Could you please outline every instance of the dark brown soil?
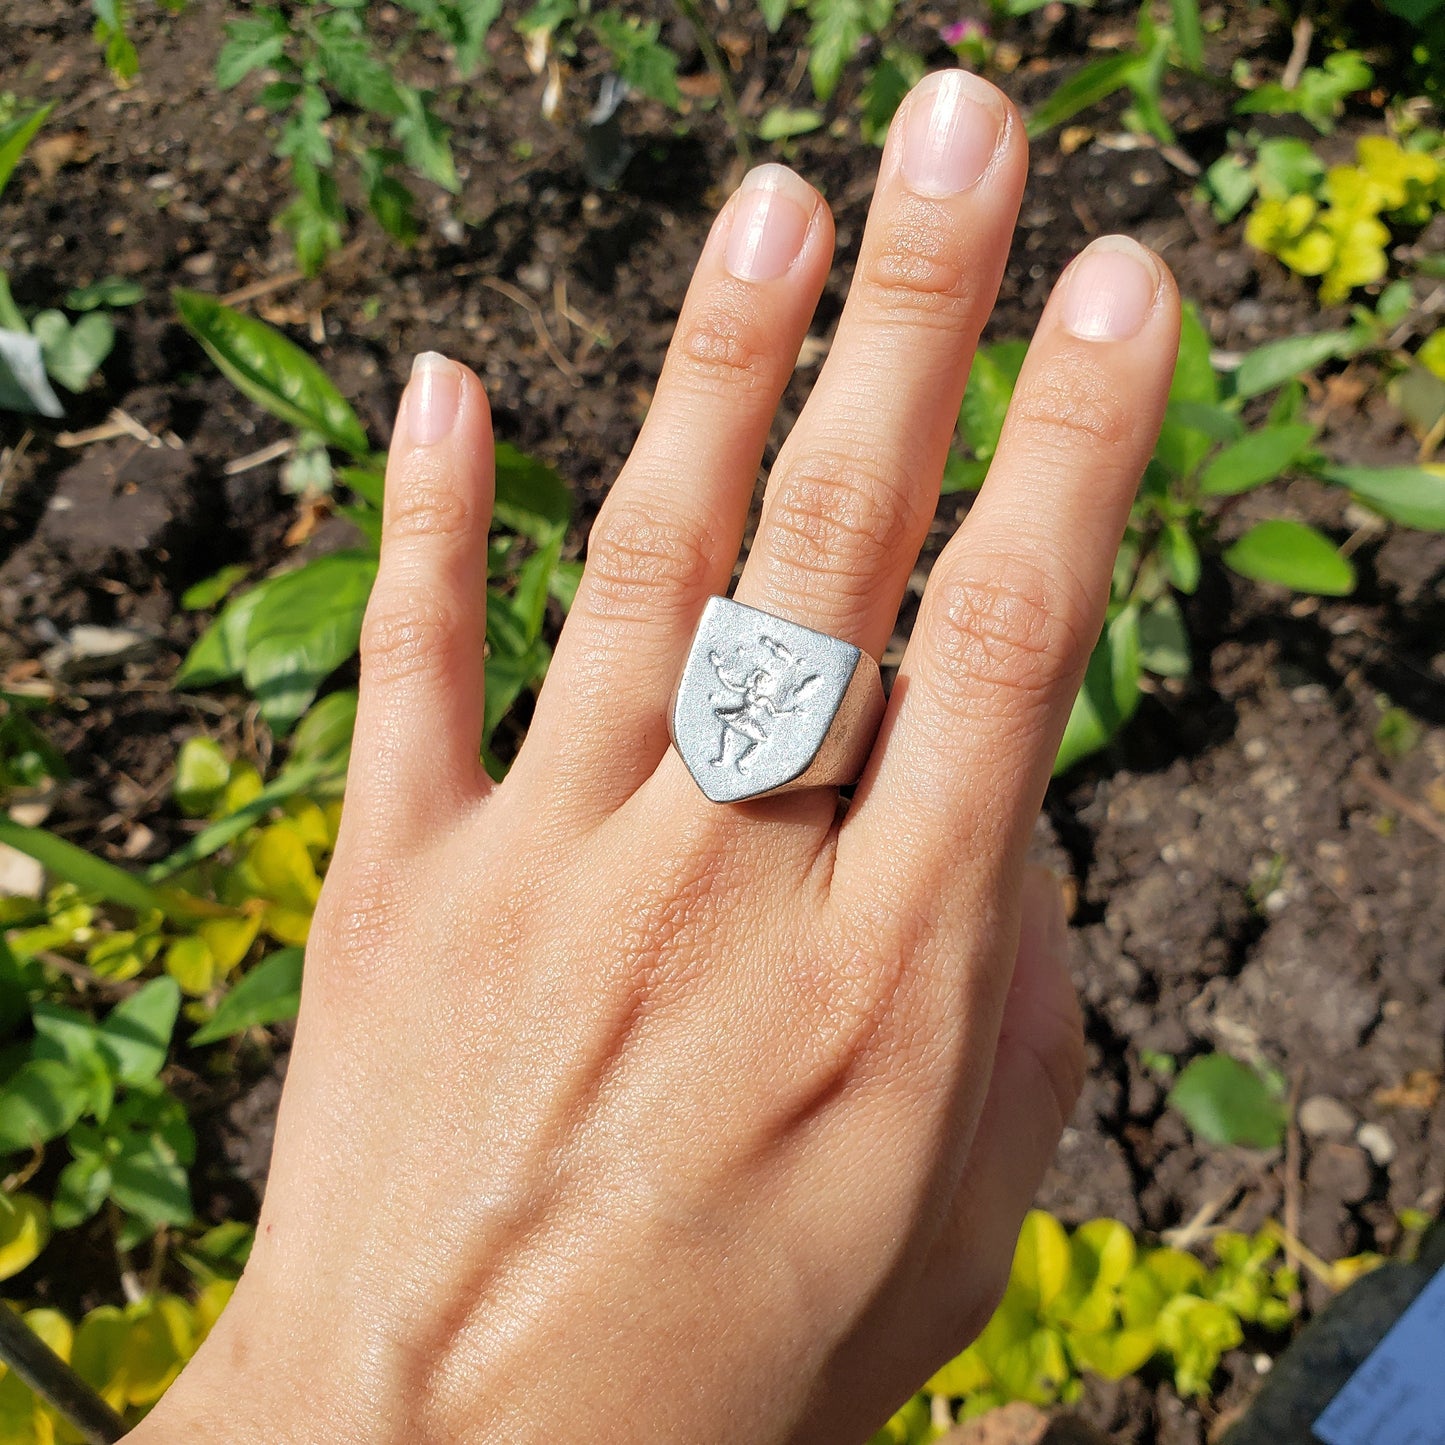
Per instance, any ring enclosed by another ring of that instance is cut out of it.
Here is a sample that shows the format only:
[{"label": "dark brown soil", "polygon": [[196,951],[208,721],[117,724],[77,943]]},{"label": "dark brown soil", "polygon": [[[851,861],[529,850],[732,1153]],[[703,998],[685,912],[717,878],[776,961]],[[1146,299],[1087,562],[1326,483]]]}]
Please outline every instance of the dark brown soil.
[{"label": "dark brown soil", "polygon": [[[1445,538],[1364,528],[1355,539],[1361,589],[1345,601],[1291,600],[1210,568],[1186,612],[1198,650],[1195,676],[1154,692],[1120,744],[1053,788],[1040,829],[1041,850],[1077,880],[1077,976],[1088,1010],[1092,1078],[1041,1200],[1070,1221],[1106,1213],[1155,1232],[1195,1218],[1247,1227],[1289,1211],[1309,1248],[1326,1258],[1395,1245],[1402,1209],[1438,1210],[1445,1187],[1445,1102],[1430,1097],[1445,1064]],[[43,651],[74,622],[120,623],[154,635],[160,650],[124,674],[62,687],[53,730],[74,771],[49,825],[122,858],[158,856],[181,835],[164,796],[176,744],[201,727],[264,751],[244,699],[175,695],[165,684],[200,620],[178,609],[179,592],[227,561],[274,566],[296,512],[270,465],[227,476],[222,468],[286,434],[222,381],[171,316],[166,291],[176,283],[223,294],[289,270],[290,250],[269,224],[286,191],[245,90],[218,99],[209,78],[220,7],[198,6],[171,22],[140,6],[141,79],[120,93],[99,67],[84,6],[37,0],[0,19],[0,47],[17,93],[62,101],[45,134],[69,137],[48,174],[23,166],[8,191],[0,257],[24,306],[112,272],[141,279],[148,297],[120,318],[122,343],[66,425],[83,429],[118,406],[172,446],[119,439],[69,451],[36,427],[0,494],[0,676],[38,676]],[[581,499],[576,549],[644,414],[693,258],[739,166],[720,117],[699,111],[680,132],[660,110],[638,103],[624,113],[637,157],[615,190],[587,186],[580,125],[595,79],[575,74],[560,119],[548,123],[511,31],[497,30],[494,63],[472,87],[448,93],[464,185],[459,198],[427,197],[430,228],[414,251],[398,251],[368,224],[320,279],[277,287],[254,305],[318,354],[380,442],[413,352],[432,347],[468,359],[488,381],[500,436],[555,463]],[[1173,158],[1119,135],[1117,105],[1084,117],[1093,135],[1065,159],[1055,137],[1041,141],[992,335],[1026,335],[1059,268],[1094,233],[1132,230],[1163,253],[1225,350],[1323,324],[1310,290],[1242,248],[1237,228],[1217,228]],[[1165,1086],[1142,1061],[1151,1052],[1182,1059],[1213,1046],[1278,1066],[1302,1100],[1325,1095],[1347,1111],[1340,1137],[1304,1137],[1297,1175],[1280,1158],[1199,1146],[1164,1102]],[[263,1182],[280,1066],[256,1056],[235,1079],[194,1083],[211,1160],[200,1204],[214,1217],[249,1204]],[[874,156],[849,129],[798,140],[788,158],[823,187],[837,213],[840,258],[775,438],[797,414],[840,309],[871,189]],[[1251,1392],[1252,1354],[1238,1351],[1212,1404],[1182,1404],[1162,1382],[1090,1387],[1086,1413],[1122,1441],[1194,1443]],[[1023,102],[1038,99],[1085,51],[1127,30],[1134,7],[1106,4],[1091,14],[1051,7],[1007,34],[1022,60],[1001,82]],[[1412,456],[1398,419],[1376,392],[1336,383],[1311,398],[1336,453],[1376,461]],[[788,45],[733,17],[719,31],[750,114],[806,97]],[[1228,100],[1203,85],[1177,92],[1181,152],[1206,166],[1224,144]],[[1281,58],[1289,42],[1260,7],[1229,6],[1216,45],[1220,71],[1239,52]],[[1264,498],[1348,536],[1361,520],[1306,483]],[[1421,740],[1397,759],[1373,741],[1382,707],[1393,703],[1417,719]],[[908,5],[905,38],[941,62],[934,17]],[[945,498],[923,569],[965,510]],[[0,414],[0,440],[14,446],[26,428]],[[685,34],[673,34],[694,74],[702,65]],[[1361,113],[1330,144],[1347,150]]]}]

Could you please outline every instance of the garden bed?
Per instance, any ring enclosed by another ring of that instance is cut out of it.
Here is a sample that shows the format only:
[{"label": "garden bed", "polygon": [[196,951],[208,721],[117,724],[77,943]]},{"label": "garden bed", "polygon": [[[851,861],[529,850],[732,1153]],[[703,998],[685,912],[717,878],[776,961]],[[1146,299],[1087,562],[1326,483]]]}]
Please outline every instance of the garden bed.
[{"label": "garden bed", "polygon": [[[722,117],[697,105],[684,126],[646,102],[622,113],[637,158],[613,190],[587,184],[582,120],[596,76],[575,74],[554,120],[510,30],[495,30],[493,61],[472,84],[443,92],[462,180],[459,195],[429,197],[421,241],[404,252],[366,222],[317,279],[295,279],[289,244],[270,224],[287,191],[245,87],[218,98],[211,77],[220,23],[210,7],[137,23],[139,79],[123,92],[106,75],[81,6],[38,0],[0,23],[9,84],[24,98],[61,98],[41,151],[12,181],[0,260],[23,307],[112,273],[136,278],[147,295],[121,317],[119,346],[64,424],[79,433],[122,409],[132,431],[76,447],[0,413],[0,439],[12,452],[0,501],[0,685],[55,685],[46,725],[74,775],[54,796],[46,826],[127,865],[161,858],[194,828],[169,801],[177,746],[200,730],[264,765],[271,746],[243,695],[172,692],[167,683],[204,618],[179,606],[185,588],[232,562],[256,569],[345,542],[349,525],[282,493],[275,461],[235,468],[289,434],[219,377],[173,315],[170,286],[231,294],[313,351],[381,443],[414,352],[434,348],[470,362],[489,385],[499,438],[553,464],[580,499],[569,554],[582,555],[588,525],[644,415],[694,256],[741,165]],[[1090,1081],[1039,1202],[1070,1223],[1105,1214],[1148,1232],[1283,1219],[1322,1260],[1397,1246],[1402,1211],[1438,1211],[1445,1186],[1445,612],[1445,537],[1371,525],[1324,487],[1304,480],[1272,492],[1269,504],[1351,540],[1361,585],[1346,599],[1295,598],[1244,581],[1210,560],[1185,613],[1196,648],[1193,675],[1154,688],[1119,741],[1054,784],[1038,829],[1039,854],[1074,881],[1077,980],[1087,1006]],[[991,338],[1027,336],[1058,269],[1095,234],[1128,230],[1161,252],[1223,352],[1327,325],[1312,286],[1242,244],[1240,224],[1217,225],[1188,172],[1221,152],[1229,99],[1202,85],[1178,97],[1175,152],[1121,131],[1116,103],[1088,111],[1062,153],[1058,131],[1040,140]],[[247,1044],[232,1075],[181,1081],[203,1146],[197,1212],[209,1222],[253,1210],[263,1182],[287,1039],[283,1026],[270,1047]],[[1213,1047],[1278,1068],[1299,1104],[1288,1148],[1272,1154],[1200,1144],[1165,1100],[1168,1066]],[[839,260],[773,436],[785,436],[827,349],[861,233],[877,153],[845,125],[797,137],[786,157],[826,193],[838,219]],[[1269,1338],[1232,1352],[1212,1400],[1184,1403],[1162,1377],[1089,1384],[1082,1412],[1121,1441],[1199,1442],[1248,1396]],[[999,80],[1022,103],[1037,102],[1094,47],[1133,26],[1126,6],[1047,8],[1008,32],[1018,62]],[[1414,444],[1364,361],[1311,386],[1309,407],[1337,456],[1373,463],[1414,460]],[[719,22],[745,114],[798,101],[804,81],[787,50],[750,16]],[[63,1266],[50,1254],[6,1289],[74,1311],[117,1297],[114,1259],[76,1237]],[[62,672],[46,655],[79,622],[134,629],[150,649],[119,668]],[[1291,39],[1260,7],[1228,5],[1212,48],[1278,63]],[[936,64],[947,61],[935,16],[910,6],[900,32]],[[966,511],[965,498],[944,497],[916,581]],[[1378,117],[1361,107],[1321,149],[1340,156]],[[669,31],[701,99],[708,78],[685,27]],[[1222,524],[1230,536],[1255,516],[1252,496]],[[889,655],[906,639],[915,589]]]}]

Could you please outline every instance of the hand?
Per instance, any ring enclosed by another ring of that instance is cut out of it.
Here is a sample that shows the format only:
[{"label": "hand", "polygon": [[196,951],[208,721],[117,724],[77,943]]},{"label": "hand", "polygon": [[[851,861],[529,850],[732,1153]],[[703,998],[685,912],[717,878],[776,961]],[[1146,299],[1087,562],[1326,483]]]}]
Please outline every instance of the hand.
[{"label": "hand", "polygon": [[[831,262],[832,222],[822,198],[789,170],[765,165],[726,204],[703,251],[646,424],[592,531],[586,573],[520,758],[495,788],[479,766],[491,432],[482,387],[465,367],[424,356],[404,397],[389,462],[382,564],[364,631],[361,699],[344,824],[309,946],[303,1003],[254,1257],[221,1325],[133,1441],[401,1442],[858,1442],[985,1322],[1004,1282],[1017,1229],[1081,1084],[1082,1047],[1056,884],[1025,867],[1026,842],[1103,609],[1122,526],[1162,415],[1177,340],[1177,295],[1162,264],[1128,240],[1099,240],[1066,272],[1039,325],[985,489],[935,565],[872,759],[847,810],[826,790],[722,807],[705,801],[668,744],[664,712],[705,598],[727,590],[769,428]],[[956,70],[924,81],[894,123],[847,307],[812,398],[777,458],[737,599],[882,652],[928,526],[972,351],[998,287],[1024,183],[1027,147],[1018,117],[992,86]]]}]

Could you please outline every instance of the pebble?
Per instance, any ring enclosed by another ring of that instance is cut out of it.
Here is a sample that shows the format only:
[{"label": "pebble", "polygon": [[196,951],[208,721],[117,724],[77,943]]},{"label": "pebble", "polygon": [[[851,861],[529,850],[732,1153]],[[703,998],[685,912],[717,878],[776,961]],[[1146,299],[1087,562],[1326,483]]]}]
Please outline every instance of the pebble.
[{"label": "pebble", "polygon": [[1365,1150],[1377,1167],[1386,1169],[1396,1156],[1397,1146],[1386,1130],[1378,1123],[1364,1123],[1359,1128],[1355,1136],[1358,1144]]},{"label": "pebble", "polygon": [[156,648],[157,638],[138,629],[81,624],[43,654],[42,662],[52,676],[64,681],[117,671],[130,662],[139,660],[151,654]]},{"label": "pebble", "polygon": [[38,861],[7,845],[0,844],[0,896],[31,898],[41,898],[44,888],[44,869]]},{"label": "pebble", "polygon": [[1355,1131],[1356,1123],[1354,1115],[1342,1102],[1329,1096],[1315,1095],[1303,1101],[1298,1110],[1298,1123],[1302,1134],[1311,1138],[1348,1139]]}]

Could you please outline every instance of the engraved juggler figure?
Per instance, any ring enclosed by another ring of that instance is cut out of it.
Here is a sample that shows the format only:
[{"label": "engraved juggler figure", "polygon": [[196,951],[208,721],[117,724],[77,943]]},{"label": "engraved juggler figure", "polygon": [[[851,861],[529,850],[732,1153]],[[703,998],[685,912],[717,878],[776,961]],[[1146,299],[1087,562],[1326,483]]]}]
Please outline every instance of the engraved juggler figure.
[{"label": "engraved juggler figure", "polygon": [[782,644],[764,635],[759,640],[775,661],[744,657],[741,652],[731,664],[714,650],[708,657],[727,693],[712,696],[713,713],[722,725],[718,756],[711,760],[714,767],[732,766],[740,773],[747,774],[753,752],[770,738],[774,720],[795,712],[821,679],[818,674],[806,674],[801,660]]}]

